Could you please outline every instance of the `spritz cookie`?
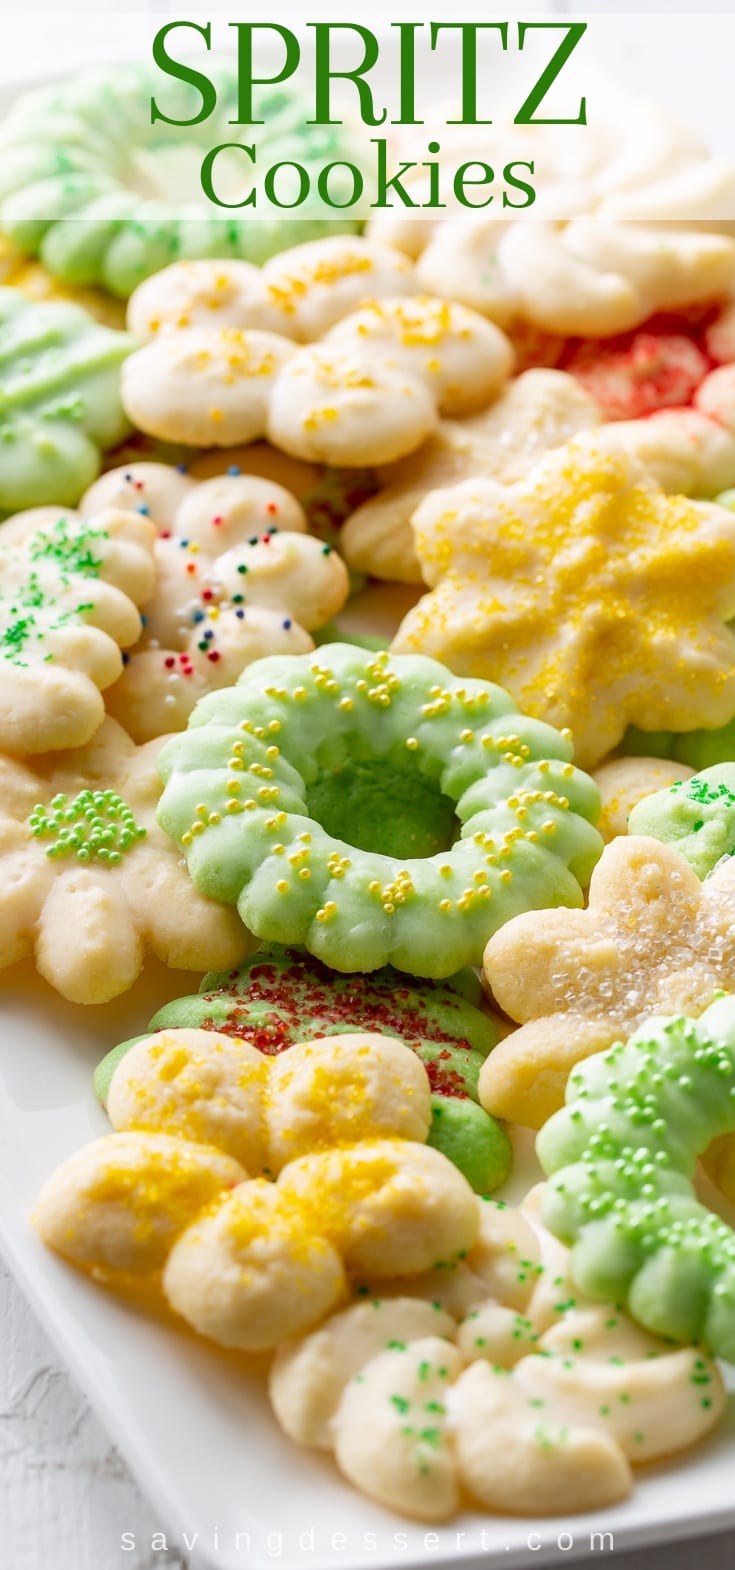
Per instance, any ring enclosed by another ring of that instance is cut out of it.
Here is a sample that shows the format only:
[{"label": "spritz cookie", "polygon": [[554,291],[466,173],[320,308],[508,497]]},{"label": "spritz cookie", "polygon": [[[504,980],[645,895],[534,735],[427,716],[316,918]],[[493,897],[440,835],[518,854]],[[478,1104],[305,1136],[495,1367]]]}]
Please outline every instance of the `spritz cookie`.
[{"label": "spritz cookie", "polygon": [[562,1104],[567,1077],[577,1062],[627,1036],[652,1014],[678,1009],[693,1016],[703,1012],[719,989],[735,990],[735,861],[725,860],[704,882],[673,846],[637,834],[615,839],[607,846],[592,876],[587,910],[521,914],[490,940],[484,956],[485,977],[497,1002],[522,1027],[500,1042],[483,1066],[478,1087],[482,1104],[494,1115],[538,1127]]},{"label": "spritz cookie", "polygon": [[134,347],[133,337],[100,324],[79,305],[55,300],[35,302],[16,288],[0,288],[0,352],[3,380],[0,416],[0,515],[36,505],[74,503],[100,470],[102,452],[122,441],[130,429],[120,398],[120,368]]},{"label": "spritz cookie", "polygon": [[155,809],[161,786],[156,767],[159,742],[139,749],[112,719],[106,719],[88,746],[35,759],[33,768],[1,757],[2,803],[0,810],[0,967],[32,955],[40,974],[61,994],[75,1003],[98,1004],[120,995],[135,982],[147,949],[173,968],[199,971],[214,963],[237,964],[248,949],[247,935],[233,912],[199,894],[191,885],[175,849],[156,824]]},{"label": "spritz cookie", "polygon": [[[479,1226],[477,1201],[465,1179],[440,1153],[424,1145],[431,1118],[428,1075],[413,1051],[394,1039],[356,1035],[297,1045],[273,1061],[241,1042],[238,1055],[230,1038],[186,1031],[180,1054],[165,1033],[138,1044],[119,1066],[111,1086],[110,1107],[121,1130],[95,1142],[57,1169],[40,1196],[37,1217],[44,1240],[72,1262],[112,1286],[132,1276],[142,1288],[160,1287],[171,1306],[198,1331],[225,1346],[260,1351],[317,1322],[347,1293],[347,1274],[417,1275],[436,1265],[450,1268],[474,1242]],[[228,1161],[235,1182],[222,1179],[219,1194],[205,1193],[196,1216],[168,1199],[180,1163],[203,1163]],[[195,1036],[204,1035],[205,1064],[198,1063]],[[162,1056],[181,1073],[157,1073]],[[151,1181],[164,1146],[162,1182]],[[276,1182],[259,1175],[266,1163]],[[140,1242],[131,1250],[130,1231]]]},{"label": "spritz cookie", "polygon": [[[267,201],[262,176],[272,163],[297,161],[313,182],[323,164],[346,159],[362,164],[360,149],[344,126],[310,124],[310,103],[287,89],[273,88],[258,97],[258,114],[264,124],[249,128],[247,140],[255,145],[255,163],[232,154],[219,158],[213,180],[229,201],[254,195],[258,211],[253,222],[251,203],[238,212],[215,205],[200,186],[200,170],[205,154],[220,143],[231,144],[238,111],[238,70],[222,60],[209,69],[217,99],[213,115],[200,115],[201,97],[188,83],[167,81],[154,66],[127,63],[76,72],[62,81],[19,95],[0,129],[0,225],[20,249],[39,257],[50,273],[74,284],[96,284],[124,298],[145,278],[181,258],[236,258],[257,264],[295,241],[354,230],[355,218],[311,197],[293,216]],[[151,116],[152,99],[173,122]]]},{"label": "spritz cookie", "polygon": [[113,508],[87,520],[49,507],[19,514],[5,523],[0,540],[0,749],[19,755],[85,745],[100,725],[105,714],[102,693],[118,679],[124,666],[121,650],[137,643],[141,630],[140,608],[154,592],[154,528],[146,518]]},{"label": "spritz cookie", "polygon": [[330,1315],[318,1329],[286,1341],[277,1351],[270,1374],[271,1403],[284,1430],[296,1443],[333,1452],[340,1470],[359,1489],[385,1506],[425,1520],[447,1520],[466,1496],[486,1510],[527,1515],[564,1514],[624,1497],[633,1488],[634,1467],[693,1445],[717,1420],[725,1404],[724,1387],[714,1364],[694,1347],[677,1349],[638,1328],[622,1310],[584,1298],[571,1284],[568,1253],[542,1225],[538,1212],[543,1190],[531,1192],[520,1209],[483,1202],[479,1237],[454,1273],[454,1284],[463,1283],[464,1301],[452,1300],[452,1282],[438,1271],[422,1281],[397,1281],[388,1295],[377,1282],[371,1294]]},{"label": "spritz cookie", "polygon": [[735,531],[724,507],[665,495],[637,463],[595,432],[548,453],[520,482],[508,487],[482,478],[431,494],[414,515],[415,539],[424,577],[433,589],[408,613],[392,645],[398,653],[421,651],[444,661],[459,674],[503,683],[521,708],[572,732],[578,761],[592,767],[620,742],[629,722],[651,731],[723,724],[735,710],[735,638],[727,624],[735,615]]},{"label": "spritz cookie", "polygon": [[679,1342],[696,1342],[714,1357],[735,1360],[735,1238],[729,1225],[696,1198],[692,1181],[697,1156],[702,1155],[715,1137],[735,1132],[735,1005],[730,997],[715,1002],[698,1020],[681,1017],[648,1019],[628,1041],[576,1068],[569,1081],[567,1104],[543,1129],[536,1144],[543,1167],[551,1177],[542,1209],[548,1225],[572,1247],[571,1266],[575,1282],[593,1297],[616,1298],[645,1328]]},{"label": "spritz cookie", "polygon": [[487,937],[521,908],[578,903],[602,844],[592,823],[598,812],[597,787],[571,764],[571,746],[559,733],[516,712],[508,695],[487,683],[459,680],[433,660],[366,652],[338,642],[312,655],[268,658],[247,668],[236,687],[201,700],[184,735],[168,743],[160,761],[165,783],[158,819],[186,856],[191,875],[201,891],[238,907],[244,923],[261,939],[301,944],[335,969],[369,971],[390,963],[411,974],[440,978],[479,960]]},{"label": "spritz cookie", "polygon": [[513,351],[501,330],[465,308],[428,297],[400,297],[375,302],[343,318],[321,339],[298,348],[291,338],[259,327],[195,326],[162,331],[131,356],[123,377],[122,398],[130,419],[143,431],[162,440],[206,447],[227,447],[266,438],[295,458],[347,467],[389,463],[417,449],[436,428],[441,414],[472,414],[490,403],[501,390],[512,368]]},{"label": "spritz cookie", "polygon": [[[512,1158],[511,1144],[503,1128],[478,1105],[477,1083],[484,1058],[498,1038],[498,1026],[491,1014],[477,1006],[481,996],[473,972],[465,972],[445,983],[415,982],[389,967],[366,976],[333,973],[307,952],[274,948],[254,954],[239,970],[205,976],[198,994],[167,1003],[150,1022],[149,1031],[167,1032],[178,1043],[193,1030],[198,1037],[207,1030],[238,1039],[270,1057],[286,1052],[299,1040],[365,1030],[399,1038],[417,1053],[430,1079],[432,1121],[428,1141],[450,1158],[477,1192],[490,1193],[508,1177]],[[117,1067],[135,1043],[125,1041],[106,1055],[95,1072],[95,1089],[100,1100],[107,1105]],[[206,1041],[199,1046],[203,1064],[207,1061]],[[471,991],[476,1003],[458,990]],[[163,1056],[159,1072],[166,1074]]]},{"label": "spritz cookie", "polygon": [[184,727],[197,701],[207,692],[233,683],[249,663],[271,653],[298,654],[314,648],[310,634],[328,623],[342,607],[349,593],[348,573],[336,550],[308,534],[304,508],[284,486],[234,469],[199,483],[177,469],[164,464],[140,463],[107,472],[83,497],[79,507],[85,516],[108,506],[146,516],[159,531],[155,544],[156,586],[144,607],[143,635],[127,656],[123,673],[107,695],[107,708],[139,743]]},{"label": "spritz cookie", "polygon": [[417,292],[411,261],[400,251],[356,235],[343,235],[304,242],[277,253],[260,269],[240,260],[199,260],[174,263],[151,276],[136,289],[128,304],[128,326],[138,340],[146,341],[166,331],[194,327],[264,328],[303,344],[319,338],[337,322],[369,301]]}]

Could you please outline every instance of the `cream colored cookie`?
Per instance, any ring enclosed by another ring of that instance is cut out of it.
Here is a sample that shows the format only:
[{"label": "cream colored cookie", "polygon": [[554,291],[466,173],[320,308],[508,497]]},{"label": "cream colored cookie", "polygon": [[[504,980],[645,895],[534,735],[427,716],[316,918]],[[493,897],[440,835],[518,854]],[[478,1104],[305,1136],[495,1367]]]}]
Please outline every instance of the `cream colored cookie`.
[{"label": "cream colored cookie", "polygon": [[[232,608],[223,608],[215,618],[208,614],[184,639],[176,638],[176,648],[139,645],[131,654],[121,677],[106,693],[107,710],[140,744],[185,728],[198,700],[212,690],[233,685],[245,668],[255,660],[274,654],[293,655],[311,651],[314,642],[300,625],[282,613],[254,606],[240,619]],[[205,634],[211,634],[213,641],[201,648]],[[218,662],[213,666],[210,656],[216,650]]]},{"label": "cream colored cookie", "polygon": [[303,344],[319,338],[345,316],[361,307],[365,302],[414,293],[416,286],[411,263],[401,250],[382,245],[363,236],[334,236],[300,245],[275,255],[264,266],[261,273],[261,295],[267,326]]},{"label": "cream colored cookie", "polygon": [[475,312],[426,296],[413,300],[400,297],[374,301],[343,317],[336,306],[337,323],[326,336],[299,349],[284,334],[230,327],[170,327],[130,356],[123,371],[122,400],[131,419],[147,435],[195,446],[227,447],[268,437],[270,443],[296,459],[351,468],[392,462],[415,450],[436,427],[440,413],[461,414],[478,410],[497,397],[512,367],[513,351],[504,335]]},{"label": "cream colored cookie", "polygon": [[145,627],[120,676],[107,693],[107,708],[139,743],[184,727],[196,703],[206,692],[235,683],[247,664],[268,654],[299,654],[314,648],[309,632],[327,623],[342,607],[350,591],[347,570],[337,553],[306,533],[306,517],[298,500],[280,484],[250,474],[226,473],[198,483],[167,464],[132,464],[107,473],[80,502],[84,513],[114,496],[117,507],[143,514],[160,530],[154,546],[156,589],[144,605]]},{"label": "cream colored cookie", "polygon": [[333,1448],[338,1465],[359,1489],[382,1504],[430,1521],[454,1513],[460,1494],[484,1508],[526,1515],[563,1514],[622,1499],[631,1491],[633,1466],[693,1447],[715,1423],[725,1407],[725,1388],[714,1364],[692,1347],[678,1349],[642,1331],[615,1306],[585,1300],[572,1285],[569,1252],[544,1228],[539,1215],[543,1186],[529,1193],[521,1208],[491,1207],[502,1220],[502,1239],[529,1281],[524,1311],[518,1312],[516,1276],[502,1272],[480,1302],[459,1324],[436,1305],[410,1297],[376,1295],[328,1318],[321,1327],[279,1349],[271,1374],[271,1400],[282,1427],[301,1443]]},{"label": "cream colored cookie", "polygon": [[323,1326],[299,1339],[284,1341],[277,1350],[270,1372],[269,1393],[273,1409],[283,1430],[300,1444],[329,1449],[333,1442],[333,1420],[343,1393],[368,1362],[385,1350],[400,1350],[401,1345],[430,1336],[452,1340],[456,1329],[454,1319],[431,1303],[406,1296],[357,1302],[330,1317]]},{"label": "cream colored cookie", "polygon": [[322,336],[334,323],[369,300],[414,292],[413,268],[404,253],[361,236],[340,235],[305,242],[274,255],[260,269],[240,260],[210,260],[178,261],[143,281],[131,296],[128,306],[128,330],[144,342],[163,332],[195,327],[267,330],[304,344]]},{"label": "cream colored cookie", "polygon": [[517,1367],[512,1375],[478,1360],[461,1375],[451,1395],[456,1423],[456,1454],[459,1479],[475,1500],[488,1509],[524,1515],[564,1514],[611,1505],[627,1497],[633,1483],[629,1467],[615,1440],[589,1423],[570,1425],[563,1412],[534,1395],[533,1379],[527,1389]]},{"label": "cream colored cookie", "polygon": [[239,259],[197,259],[175,262],[148,277],[133,291],[127,306],[127,329],[140,341],[150,340],[164,330],[206,327],[242,329],[264,325],[259,320],[262,297],[259,268]]},{"label": "cream colored cookie", "polygon": [[[445,109],[428,107],[421,129],[399,128],[394,153],[402,168],[402,183],[419,209],[430,200],[430,174],[425,158],[426,138],[433,135],[442,148],[438,161],[454,171],[464,160],[485,160],[495,171],[492,214],[502,211],[502,219],[467,212],[453,199],[448,178],[446,215],[429,221],[383,212],[369,222],[368,234],[419,258],[416,271],[423,288],[478,309],[503,326],[520,321],[557,333],[603,338],[638,326],[655,313],[718,301],[732,292],[735,281],[735,163],[712,154],[698,135],[659,107],[619,92],[598,98],[590,123],[577,131],[551,124],[531,131],[515,123],[515,105],[495,105],[492,124],[469,137],[464,125],[447,126]],[[505,167],[528,172],[536,194],[531,217],[513,212],[524,200],[499,172]]]},{"label": "cream colored cookie", "polygon": [[359,1381],[347,1385],[334,1420],[334,1451],[339,1468],[359,1489],[385,1506],[427,1521],[443,1521],[454,1515],[459,1503],[458,1480],[447,1418],[447,1399],[451,1383],[462,1367],[457,1348],[434,1336],[413,1341],[405,1348],[380,1353],[362,1369]]},{"label": "cream colored cookie", "polygon": [[[202,971],[216,965],[235,965],[248,951],[251,940],[234,911],[199,894],[191,884],[174,846],[156,823],[156,806],[162,787],[156,766],[160,742],[138,749],[113,719],[107,719],[88,748],[39,758],[34,774],[34,804],[28,805],[29,770],[22,770],[22,788],[4,798],[0,817],[0,968],[32,954],[40,974],[64,996],[77,1003],[102,1003],[125,992],[137,978],[147,948],[174,968]],[[7,779],[14,765],[7,763],[3,771]]]},{"label": "cream colored cookie", "polygon": [[522,1026],[498,1044],[481,1069],[479,1088],[481,1103],[492,1113],[538,1128],[563,1104],[567,1076],[577,1062],[628,1036],[650,1014],[679,1012],[698,1017],[719,989],[735,990],[735,863],[728,859],[704,883],[676,850],[644,836],[626,836],[609,843],[591,878],[587,911],[548,911],[515,917],[486,946],[484,972],[498,1004]]},{"label": "cream colored cookie", "polygon": [[269,441],[296,457],[336,465],[369,465],[391,462],[418,447],[438,424],[437,406],[428,388],[398,361],[365,355],[350,344],[311,345],[296,352],[279,377],[271,399],[266,431]]},{"label": "cream colored cookie", "polygon": [[484,408],[500,393],[513,368],[513,349],[505,335],[475,312],[457,304],[423,295],[413,299],[389,299],[372,302],[341,320],[326,337],[329,345],[349,346],[366,356],[390,359],[427,385],[442,416],[462,418]]},{"label": "cream colored cookie", "polygon": [[121,377],[121,397],[128,416],[142,431],[161,440],[202,447],[228,447],[262,438],[267,433],[269,402],[280,373],[295,352],[292,342],[280,336],[255,329],[193,327],[161,334],[131,355],[124,364]]},{"label": "cream colored cookie", "polygon": [[0,749],[20,754],[85,745],[105,716],[101,693],[117,679],[123,666],[121,650],[136,642],[142,626],[138,608],[150,597],[154,582],[154,531],[148,520],[110,509],[87,521],[74,514],[42,509],[8,520],[0,547]]}]

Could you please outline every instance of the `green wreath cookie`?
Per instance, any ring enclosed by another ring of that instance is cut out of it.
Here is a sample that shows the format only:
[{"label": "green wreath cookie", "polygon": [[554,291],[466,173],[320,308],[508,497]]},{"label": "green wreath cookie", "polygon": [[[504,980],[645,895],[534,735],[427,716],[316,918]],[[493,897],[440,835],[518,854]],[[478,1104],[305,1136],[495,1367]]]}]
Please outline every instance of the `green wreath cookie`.
[{"label": "green wreath cookie", "polygon": [[[426,981],[416,986],[389,966],[369,977],[336,975],[311,956],[298,951],[269,949],[252,956],[238,971],[205,976],[198,995],[177,999],[163,1007],[150,1022],[148,1032],[194,1027],[243,1038],[267,1055],[276,1055],[304,1039],[366,1031],[397,1037],[415,1050],[427,1069],[432,1089],[432,1126],[428,1141],[450,1158],[478,1192],[490,1193],[507,1179],[512,1163],[512,1147],[503,1127],[478,1104],[477,1083],[482,1062],[498,1038],[493,1019],[454,988],[459,987],[479,999],[483,993],[472,970],[442,985]],[[95,1071],[95,1092],[104,1106],[114,1070],[134,1042],[128,1040],[108,1053]]]},{"label": "green wreath cookie", "polygon": [[489,936],[520,910],[582,903],[582,891],[601,850],[601,839],[591,823],[600,808],[596,785],[571,764],[571,743],[544,723],[517,714],[509,695],[491,684],[454,678],[441,664],[419,656],[393,656],[335,643],[305,656],[264,658],[246,669],[236,687],[205,697],[190,717],[189,730],[166,745],[159,762],[165,785],[159,808],[161,825],[183,849],[195,885],[215,899],[236,905],[246,926],[261,939],[304,946],[334,969],[371,971],[389,963],[410,974],[441,978],[480,960]]},{"label": "green wreath cookie", "polygon": [[552,1174],[542,1206],[545,1223],[566,1243],[572,1245],[572,1274],[580,1290],[593,1297],[621,1302],[646,1329],[682,1342],[697,1341],[715,1356],[735,1362],[735,1232],[696,1198],[693,1185],[696,1160],[717,1136],[735,1131],[735,997],[720,997],[697,1021],[683,1017],[649,1020],[627,1042],[586,1060],[570,1076],[566,1107],[553,1116],[538,1135],[537,1152],[545,1173]]},{"label": "green wreath cookie", "polygon": [[[13,106],[0,132],[0,227],[21,250],[38,255],[50,273],[76,285],[99,285],[124,298],[146,277],[180,258],[235,257],[258,263],[291,245],[327,234],[352,232],[359,226],[345,214],[329,217],[330,209],[311,198],[282,216],[263,216],[263,177],[269,168],[282,161],[298,163],[314,179],[321,166],[346,159],[359,163],[342,127],[309,124],[310,105],[284,89],[262,96],[256,109],[263,124],[239,132],[237,71],[221,65],[208,71],[217,91],[216,109],[198,124],[170,124],[151,116],[151,99],[170,120],[191,120],[201,108],[200,91],[167,77],[151,66],[126,65],[80,73],[67,81],[23,95]],[[257,207],[217,207],[204,196],[200,183],[201,162],[211,148],[240,141],[255,147],[255,164],[235,151],[219,156],[214,184],[222,199],[232,203],[256,189]],[[336,172],[330,181],[330,197],[337,205],[351,194],[352,179],[341,196]]]},{"label": "green wreath cookie", "polygon": [[100,325],[81,307],[61,302],[33,303],[17,290],[0,288],[0,515],[43,504],[66,505],[75,503],[100,470],[100,453],[121,441],[130,428],[119,397],[120,366],[135,345],[131,336]]}]

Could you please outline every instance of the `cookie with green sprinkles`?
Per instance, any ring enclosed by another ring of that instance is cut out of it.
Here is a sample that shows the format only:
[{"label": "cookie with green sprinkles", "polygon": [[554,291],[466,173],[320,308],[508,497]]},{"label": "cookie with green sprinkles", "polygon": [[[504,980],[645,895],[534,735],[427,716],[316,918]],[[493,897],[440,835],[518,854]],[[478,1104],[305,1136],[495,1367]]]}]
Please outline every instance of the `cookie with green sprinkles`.
[{"label": "cookie with green sprinkles", "polygon": [[155,764],[160,741],[138,748],[115,721],[107,717],[88,746],[39,757],[34,767],[0,756],[0,970],[28,956],[34,959],[39,972],[61,995],[78,1004],[101,1004],[125,992],[137,978],[147,948],[171,966],[197,971],[216,959],[239,963],[247,948],[247,937],[234,912],[204,898],[193,890],[173,846],[155,823],[155,806],[160,787]]},{"label": "cookie with green sprinkles", "polygon": [[88,520],[50,508],[9,519],[0,536],[0,750],[16,755],[41,753],[87,744],[103,720],[105,711],[102,692],[118,679],[124,666],[121,650],[134,645],[141,633],[140,607],[150,598],[154,584],[154,529],[146,517],[110,510]]},{"label": "cookie with green sprinkles", "polygon": [[704,771],[661,791],[646,797],[635,806],[629,817],[630,833],[650,836],[672,845],[686,859],[701,878],[706,877],[722,859],[732,856],[735,851],[735,763],[726,763]]},{"label": "cookie with green sprinkles", "polygon": [[543,723],[520,715],[503,689],[475,680],[459,680],[435,661],[333,644],[311,655],[262,659],[245,670],[237,685],[200,701],[185,733],[166,744],[160,764],[165,783],[158,820],[185,854],[194,883],[206,895],[236,905],[247,928],[262,940],[302,945],[335,970],[370,972],[389,963],[410,974],[439,979],[480,960],[488,937],[518,911],[566,904],[578,907],[602,845],[593,823],[600,807],[596,785],[572,765],[570,741]]},{"label": "cookie with green sprinkles", "polygon": [[[498,1038],[494,1018],[454,990],[454,978],[448,983],[417,982],[388,967],[369,976],[336,974],[304,951],[270,949],[252,955],[238,971],[205,977],[198,994],[168,1003],[150,1020],[149,1031],[194,1028],[246,1040],[268,1056],[275,1056],[302,1040],[369,1031],[400,1039],[413,1048],[426,1067],[432,1091],[432,1124],[428,1142],[448,1156],[478,1192],[491,1192],[508,1178],[512,1162],[512,1145],[502,1126],[478,1105],[477,1085],[481,1063]],[[95,1092],[104,1106],[112,1074],[135,1041],[127,1041],[108,1053],[95,1071]],[[460,986],[468,985],[474,976],[456,978]]]},{"label": "cookie with green sprinkles", "polygon": [[120,400],[120,368],[136,344],[131,335],[103,326],[78,305],[58,301],[34,302],[16,289],[0,288],[0,364],[2,368],[2,393],[0,397],[0,515],[43,504],[74,504],[99,472],[102,453],[120,442],[131,429]]},{"label": "cookie with green sprinkles", "polygon": [[[20,96],[0,129],[0,227],[19,249],[38,256],[49,273],[75,285],[97,285],[126,298],[142,280],[175,261],[199,257],[242,258],[258,264],[296,242],[334,233],[354,232],[359,225],[349,213],[337,211],[354,184],[345,169],[340,185],[342,160],[362,161],[343,126],[310,124],[311,107],[286,88],[261,93],[246,140],[255,146],[254,161],[232,152],[221,155],[212,171],[213,189],[227,192],[230,211],[206,196],[200,177],[204,156],[219,144],[233,145],[233,127],[239,118],[237,69],[223,61],[208,69],[216,98],[213,112],[200,116],[201,95],[191,85],[162,76],[153,65],[126,64],[76,73],[67,79]],[[295,213],[287,213],[266,198],[268,168],[295,159],[311,190]],[[323,164],[336,164],[329,207],[316,196],[316,181]],[[251,200],[237,210],[237,196],[255,195],[256,215]],[[162,111],[153,116],[152,100]]]},{"label": "cookie with green sprinkles", "polygon": [[735,999],[723,995],[697,1021],[683,1017],[650,1019],[628,1040],[578,1066],[570,1077],[566,1106],[549,1120],[538,1136],[537,1153],[549,1180],[542,1211],[545,1222],[572,1250],[572,1274],[578,1287],[591,1296],[621,1301],[644,1328],[679,1342],[695,1341],[716,1357],[735,1362],[735,1235],[729,1225],[697,1199],[694,1188],[696,1161],[714,1139],[735,1131]]}]

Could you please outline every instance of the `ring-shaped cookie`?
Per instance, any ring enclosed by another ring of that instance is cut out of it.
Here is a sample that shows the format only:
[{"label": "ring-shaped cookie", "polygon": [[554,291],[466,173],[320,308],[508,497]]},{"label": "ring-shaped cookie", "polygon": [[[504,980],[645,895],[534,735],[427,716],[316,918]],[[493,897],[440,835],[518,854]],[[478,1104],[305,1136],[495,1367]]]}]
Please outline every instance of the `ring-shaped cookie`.
[{"label": "ring-shaped cookie", "polygon": [[337,971],[371,971],[389,962],[408,973],[438,978],[479,960],[489,935],[520,910],[565,904],[577,906],[602,844],[591,823],[598,811],[598,790],[571,762],[571,742],[547,725],[516,713],[510,696],[492,684],[455,678],[440,664],[420,656],[393,656],[336,644],[305,656],[264,658],[246,669],[236,687],[207,696],[193,712],[188,731],[168,744],[160,760],[165,784],[158,821],[184,851],[194,883],[215,898],[236,905],[246,926],[264,940],[302,944]]},{"label": "ring-shaped cookie", "polygon": [[[258,97],[258,119],[247,131],[251,148],[239,149],[232,132],[238,113],[238,72],[223,59],[209,69],[214,108],[199,114],[198,93],[189,83],[167,84],[154,66],[116,62],[113,68],[88,69],[18,97],[0,127],[0,227],[21,251],[38,257],[51,275],[78,286],[98,285],[124,299],[147,277],[176,261],[196,258],[239,259],[258,264],[297,242],[356,230],[357,221],[349,211],[336,211],[318,197],[316,181],[320,168],[331,160],[361,160],[345,128],[309,122],[309,104],[279,87]],[[300,166],[307,193],[293,212],[285,208],[279,195],[268,201],[268,171],[294,165]],[[219,146],[223,152],[211,182],[224,198],[206,196],[198,174],[206,153]]]},{"label": "ring-shaped cookie", "polygon": [[572,1275],[578,1287],[591,1296],[621,1302],[644,1328],[677,1341],[695,1341],[714,1356],[735,1362],[735,1231],[697,1198],[693,1183],[696,1161],[715,1137],[735,1132],[735,998],[722,995],[698,1020],[683,1017],[649,1019],[629,1040],[581,1063],[570,1076],[566,1106],[549,1120],[538,1137],[537,1152],[544,1170],[552,1175],[544,1196],[543,1220],[572,1250]]}]

